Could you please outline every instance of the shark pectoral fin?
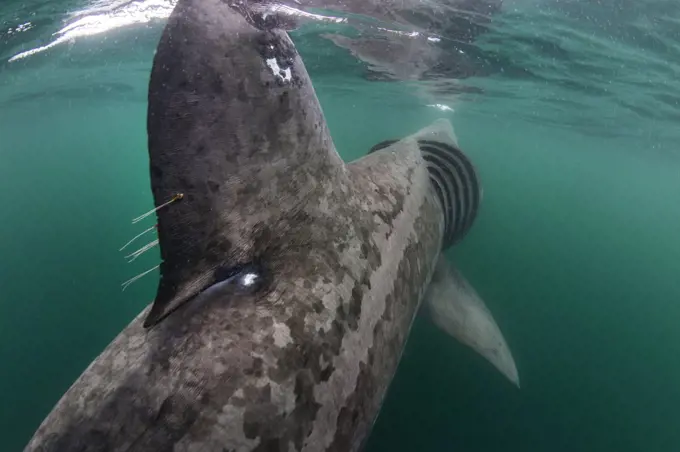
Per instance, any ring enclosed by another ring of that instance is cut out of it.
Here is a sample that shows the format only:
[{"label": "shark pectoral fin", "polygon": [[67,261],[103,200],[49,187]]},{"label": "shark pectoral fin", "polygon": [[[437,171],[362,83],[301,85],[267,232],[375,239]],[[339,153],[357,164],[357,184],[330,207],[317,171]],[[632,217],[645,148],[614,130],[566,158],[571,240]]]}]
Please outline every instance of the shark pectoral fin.
[{"label": "shark pectoral fin", "polygon": [[472,287],[456,269],[448,264],[443,255],[439,259],[431,282],[425,297],[425,301],[433,321],[436,325],[459,341],[469,346],[484,357],[512,382],[518,387],[520,386],[519,378],[515,363],[509,348],[498,326],[484,303]]}]

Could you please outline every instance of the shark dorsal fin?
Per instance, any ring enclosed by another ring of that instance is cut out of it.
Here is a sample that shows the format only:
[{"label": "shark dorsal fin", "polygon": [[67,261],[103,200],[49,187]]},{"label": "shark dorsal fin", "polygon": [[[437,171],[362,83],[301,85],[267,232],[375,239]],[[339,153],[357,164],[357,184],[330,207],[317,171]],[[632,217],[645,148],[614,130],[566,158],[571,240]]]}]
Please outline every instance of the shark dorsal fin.
[{"label": "shark dorsal fin", "polygon": [[219,275],[260,258],[266,245],[261,237],[278,233],[276,226],[307,200],[321,191],[337,187],[345,176],[344,164],[335,149],[311,81],[293,43],[283,30],[259,30],[225,2],[218,0],[180,0],[167,23],[154,58],[149,89],[147,126],[152,190],[157,207],[181,193],[181,200],[158,210],[158,233],[162,261],[158,293],[145,325],[152,326],[179,306],[219,280]]}]

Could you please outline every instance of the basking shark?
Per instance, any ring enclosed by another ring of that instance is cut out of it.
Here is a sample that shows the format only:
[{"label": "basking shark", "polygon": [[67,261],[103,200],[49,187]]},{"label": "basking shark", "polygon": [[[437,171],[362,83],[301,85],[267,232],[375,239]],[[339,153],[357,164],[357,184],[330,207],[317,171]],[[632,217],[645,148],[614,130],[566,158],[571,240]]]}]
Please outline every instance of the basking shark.
[{"label": "basking shark", "polygon": [[473,288],[443,257],[442,252],[460,240],[473,225],[483,193],[475,168],[460,149],[450,122],[441,119],[409,136],[376,144],[364,157],[346,164],[336,151],[320,105],[301,58],[286,32],[279,28],[258,28],[222,0],[180,0],[166,25],[154,57],[149,86],[147,123],[151,186],[156,206],[158,239],[162,258],[157,296],[84,371],[41,424],[25,450],[46,452],[129,451],[249,451],[348,452],[362,449],[399,362],[414,318],[423,305],[440,328],[479,352],[514,383],[520,383],[512,355],[495,321]]}]

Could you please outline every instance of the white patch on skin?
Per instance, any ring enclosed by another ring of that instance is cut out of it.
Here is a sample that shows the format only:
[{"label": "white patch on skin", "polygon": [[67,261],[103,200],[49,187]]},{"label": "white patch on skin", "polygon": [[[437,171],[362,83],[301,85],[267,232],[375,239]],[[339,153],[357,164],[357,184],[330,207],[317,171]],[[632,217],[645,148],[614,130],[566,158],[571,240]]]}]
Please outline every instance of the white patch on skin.
[{"label": "white patch on skin", "polygon": [[281,69],[277,62],[276,58],[270,58],[266,60],[266,64],[271,70],[275,77],[279,79],[283,82],[290,82],[292,79],[292,73],[291,68]]},{"label": "white patch on skin", "polygon": [[290,334],[290,330],[288,326],[284,323],[279,323],[274,320],[274,331],[273,336],[275,345],[281,348],[285,347],[293,342]]}]

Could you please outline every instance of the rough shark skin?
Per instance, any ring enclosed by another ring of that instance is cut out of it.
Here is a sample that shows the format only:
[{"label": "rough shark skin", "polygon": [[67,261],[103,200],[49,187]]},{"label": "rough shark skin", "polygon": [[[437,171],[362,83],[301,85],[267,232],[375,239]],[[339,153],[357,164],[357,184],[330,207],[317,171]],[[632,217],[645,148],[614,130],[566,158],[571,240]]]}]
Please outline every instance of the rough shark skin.
[{"label": "rough shark skin", "polygon": [[[62,452],[114,451],[239,452],[254,451],[347,452],[360,450],[371,428],[396,369],[413,320],[433,275],[447,228],[444,206],[434,189],[417,141],[432,131],[408,137],[346,165],[335,150],[311,82],[293,44],[283,30],[258,30],[221,0],[180,0],[161,37],[150,79],[148,125],[151,180],[156,206],[182,192],[184,198],[158,211],[158,229],[162,260],[157,299],[124,329],[76,381],[37,430],[25,451]],[[233,283],[243,268],[254,268],[260,283],[247,287]]]}]

